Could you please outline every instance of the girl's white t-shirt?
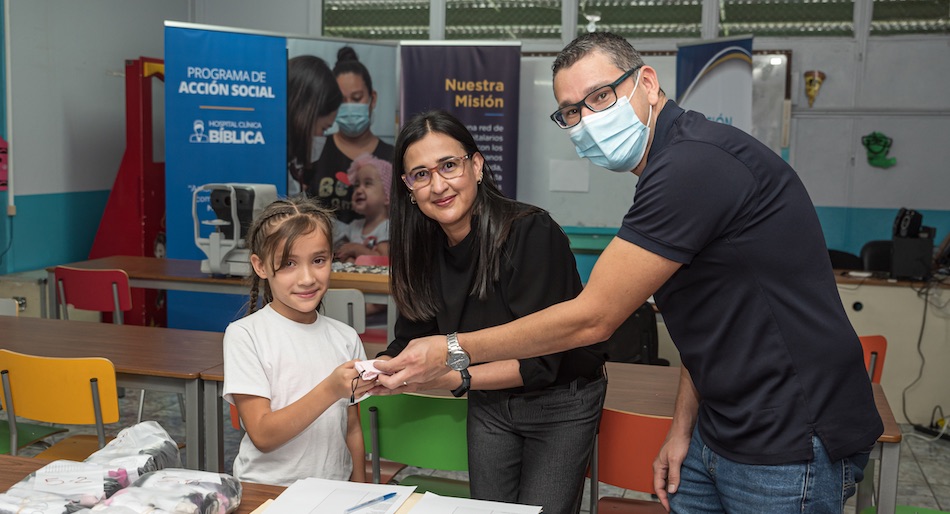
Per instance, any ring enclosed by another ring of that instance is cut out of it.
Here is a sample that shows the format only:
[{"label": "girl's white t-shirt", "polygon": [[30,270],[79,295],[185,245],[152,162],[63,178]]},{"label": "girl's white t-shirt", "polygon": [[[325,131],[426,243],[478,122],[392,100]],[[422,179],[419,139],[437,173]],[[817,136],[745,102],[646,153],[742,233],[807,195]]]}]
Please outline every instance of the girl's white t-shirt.
[{"label": "girl's white t-shirt", "polygon": [[[223,398],[233,404],[233,394],[247,394],[270,399],[272,410],[278,410],[294,402],[310,391],[341,364],[353,359],[366,359],[361,341],[354,329],[342,322],[320,315],[313,324],[303,324],[289,320],[268,306],[229,325],[224,336],[224,375]],[[353,464],[346,442],[348,397],[337,401],[296,437],[269,453],[260,452],[245,433],[232,469],[234,476],[243,481],[289,486],[299,479],[309,477],[342,480],[350,479]]]}]

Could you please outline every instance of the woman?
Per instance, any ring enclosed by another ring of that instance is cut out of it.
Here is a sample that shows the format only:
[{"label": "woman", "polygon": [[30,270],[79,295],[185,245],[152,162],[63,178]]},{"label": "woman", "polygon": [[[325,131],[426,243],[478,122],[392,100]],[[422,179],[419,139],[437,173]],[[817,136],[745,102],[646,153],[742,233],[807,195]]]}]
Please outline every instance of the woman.
[{"label": "woman", "polygon": [[[381,358],[396,356],[414,337],[475,330],[507,322],[576,296],[582,288],[566,235],[544,210],[505,198],[495,185],[490,170],[471,135],[462,123],[444,111],[430,111],[416,116],[405,125],[397,139],[393,174],[390,248],[392,292],[400,314],[395,327],[395,338]],[[602,355],[597,348],[585,348],[537,358],[477,364],[462,372],[452,372],[414,389],[451,389],[457,397],[469,390],[468,443],[471,494],[474,498],[543,506],[544,513],[578,513],[584,480],[606,390]]]},{"label": "woman", "polygon": [[287,116],[288,128],[288,196],[298,193],[306,188],[306,177],[313,172],[313,165],[322,155],[326,141],[325,132],[333,123],[343,98],[338,85],[328,65],[318,57],[309,54],[292,58],[288,62],[288,112]]},{"label": "woman", "polygon": [[351,200],[353,189],[344,178],[355,157],[369,153],[387,162],[393,159],[393,147],[379,139],[370,129],[372,112],[376,105],[377,94],[373,87],[368,69],[359,61],[354,49],[344,46],[338,51],[337,60],[333,73],[343,96],[343,103],[339,108],[336,119],[338,129],[327,141],[326,147],[316,164],[315,172],[307,177],[310,195],[318,197],[323,204],[334,209],[339,221],[349,223],[358,216],[352,209]]}]

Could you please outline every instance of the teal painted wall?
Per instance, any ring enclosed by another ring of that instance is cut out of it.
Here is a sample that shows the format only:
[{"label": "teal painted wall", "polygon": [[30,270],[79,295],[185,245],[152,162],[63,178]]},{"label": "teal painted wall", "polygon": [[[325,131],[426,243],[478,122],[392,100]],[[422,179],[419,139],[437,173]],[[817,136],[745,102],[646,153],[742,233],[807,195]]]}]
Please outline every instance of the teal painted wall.
[{"label": "teal painted wall", "polygon": [[[867,242],[873,240],[891,240],[892,225],[899,209],[867,209],[836,207],[816,207],[828,248],[840,250],[859,255],[862,246]],[[569,237],[581,279],[586,284],[597,257],[617,232],[618,228],[600,228],[564,226],[565,232]],[[950,233],[950,210],[918,210],[923,216],[923,225],[936,227],[935,247]]]},{"label": "teal painted wall", "polygon": [[[865,243],[872,240],[891,240],[893,222],[899,209],[884,209],[832,207],[816,207],[828,248],[846,251],[857,255]],[[922,225],[936,228],[935,246],[939,244],[950,231],[950,210],[918,210],[923,216]]]},{"label": "teal painted wall", "polygon": [[[9,230],[12,224],[12,246],[0,263],[0,274],[39,269],[47,266],[87,259],[110,191],[87,192],[60,194],[16,196],[17,215],[13,218],[3,217],[5,229]],[[0,254],[9,240],[9,232],[0,232]],[[5,206],[7,193],[0,193]]]}]

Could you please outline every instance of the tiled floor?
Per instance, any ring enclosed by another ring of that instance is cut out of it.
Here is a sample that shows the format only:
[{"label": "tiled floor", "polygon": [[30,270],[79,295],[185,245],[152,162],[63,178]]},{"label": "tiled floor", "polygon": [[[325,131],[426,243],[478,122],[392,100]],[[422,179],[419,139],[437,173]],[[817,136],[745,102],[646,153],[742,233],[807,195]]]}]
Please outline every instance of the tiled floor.
[{"label": "tiled floor", "polygon": [[[928,442],[911,435],[915,431],[908,425],[902,427],[905,436],[902,444],[898,498],[898,505],[908,505],[950,512],[950,442],[943,440]],[[148,392],[146,396],[145,419],[153,419],[159,422],[177,442],[184,440],[184,429],[176,395],[158,392]],[[111,434],[133,423],[138,404],[138,390],[128,389],[120,404],[122,419],[117,425],[109,427]],[[224,436],[226,471],[230,471],[242,434],[231,428],[228,418],[227,406],[225,404],[225,421]],[[648,499],[649,495],[601,484],[600,496],[621,496],[631,498]],[[407,467],[397,478],[410,474],[434,474],[455,478],[465,478],[466,473],[436,472]],[[589,501],[587,488],[581,512],[589,512]],[[86,427],[77,427],[71,433],[90,432]],[[35,454],[38,450],[28,449],[22,453],[26,455]],[[854,513],[853,500],[846,513]],[[6,413],[0,413],[0,417],[4,417]]]}]

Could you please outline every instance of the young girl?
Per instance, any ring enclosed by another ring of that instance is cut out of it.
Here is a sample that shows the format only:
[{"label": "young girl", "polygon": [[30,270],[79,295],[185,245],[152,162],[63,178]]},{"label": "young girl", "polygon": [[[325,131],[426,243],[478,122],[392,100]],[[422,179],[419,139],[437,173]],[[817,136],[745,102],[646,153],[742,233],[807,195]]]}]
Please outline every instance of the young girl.
[{"label": "young girl", "polygon": [[[360,381],[353,362],[366,358],[358,334],[344,323],[317,314],[317,309],[328,287],[331,268],[332,215],[310,199],[297,197],[272,203],[251,226],[247,235],[253,269],[248,316],[229,324],[224,336],[224,399],[236,406],[246,431],[233,466],[233,475],[244,481],[288,486],[300,478],[313,477],[342,480],[365,481],[363,437],[352,398],[360,396],[374,384]],[[258,298],[262,293],[263,308],[256,310]]]},{"label": "young girl", "polygon": [[346,225],[340,224],[344,243],[337,249],[336,255],[339,260],[349,262],[361,255],[374,255],[389,256],[389,212],[392,171],[392,165],[388,162],[380,159],[371,154],[363,154],[355,159],[347,171],[348,177],[353,188],[352,204],[354,212],[364,216]]}]

